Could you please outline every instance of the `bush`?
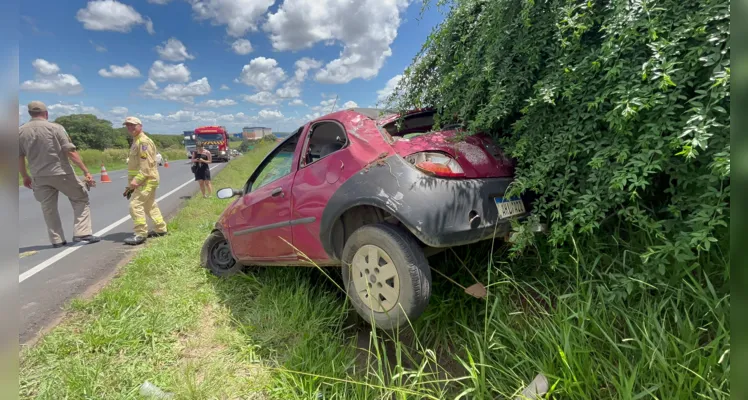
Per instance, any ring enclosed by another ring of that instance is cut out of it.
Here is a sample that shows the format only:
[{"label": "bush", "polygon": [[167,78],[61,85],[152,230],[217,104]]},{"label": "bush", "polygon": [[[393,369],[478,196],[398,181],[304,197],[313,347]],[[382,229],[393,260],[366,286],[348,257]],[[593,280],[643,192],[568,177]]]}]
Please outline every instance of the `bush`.
[{"label": "bush", "polygon": [[[397,108],[436,107],[441,121],[464,122],[469,131],[490,131],[518,163],[510,195],[530,191],[539,194],[534,204],[534,218],[552,223],[549,241],[558,251],[577,233],[596,234],[613,227],[645,232],[653,241],[642,254],[662,275],[672,260],[681,265],[695,262],[697,255],[711,250],[713,244],[726,237],[729,218],[730,188],[729,98],[730,88],[730,3],[726,0],[665,0],[658,2],[551,0],[542,2],[511,0],[454,0],[447,19],[432,33],[388,102]],[[533,239],[521,229],[515,251],[526,247]]]}]

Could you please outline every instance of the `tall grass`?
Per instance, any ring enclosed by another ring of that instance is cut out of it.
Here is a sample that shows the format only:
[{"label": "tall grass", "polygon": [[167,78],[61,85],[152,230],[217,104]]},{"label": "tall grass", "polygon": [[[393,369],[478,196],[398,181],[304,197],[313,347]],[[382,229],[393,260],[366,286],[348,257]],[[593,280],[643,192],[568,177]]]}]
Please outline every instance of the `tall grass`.
[{"label": "tall grass", "polygon": [[[630,244],[624,244],[618,237],[585,239],[566,255],[567,262],[552,271],[541,259],[544,249],[510,262],[503,247],[493,253],[487,244],[459,249],[455,255],[436,256],[431,265],[462,284],[471,285],[472,276],[463,270],[458,257],[467,261],[481,281],[488,283],[489,295],[486,301],[470,298],[447,279],[435,278],[433,294],[429,308],[404,336],[396,337],[371,329],[359,322],[354,331],[341,329],[329,347],[351,349],[350,340],[358,341],[358,356],[367,360],[358,367],[344,351],[330,354],[319,349],[320,342],[301,343],[293,350],[305,356],[287,361],[274,377],[278,398],[309,398],[319,391],[326,398],[357,399],[392,398],[514,398],[539,372],[545,375],[551,384],[550,397],[567,399],[688,399],[692,398],[729,399],[730,389],[729,281],[725,274],[729,259],[708,256],[692,267],[674,266],[666,277],[648,271]],[[346,314],[331,312],[323,318],[343,321]]]}]

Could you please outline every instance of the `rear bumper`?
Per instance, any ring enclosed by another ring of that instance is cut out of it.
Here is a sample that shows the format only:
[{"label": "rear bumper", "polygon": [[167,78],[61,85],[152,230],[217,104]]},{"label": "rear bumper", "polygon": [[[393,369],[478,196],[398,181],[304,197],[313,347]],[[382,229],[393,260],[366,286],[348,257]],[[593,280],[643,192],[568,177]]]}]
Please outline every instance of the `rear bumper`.
[{"label": "rear bumper", "polygon": [[420,181],[421,190],[403,193],[403,203],[417,205],[402,213],[400,220],[417,238],[430,247],[450,247],[469,244],[497,237],[503,237],[511,231],[511,219],[525,219],[529,215],[530,205],[526,199],[522,199],[526,210],[525,214],[501,219],[494,198],[502,198],[512,180],[511,178],[494,178],[459,180],[444,179],[424,176]]}]

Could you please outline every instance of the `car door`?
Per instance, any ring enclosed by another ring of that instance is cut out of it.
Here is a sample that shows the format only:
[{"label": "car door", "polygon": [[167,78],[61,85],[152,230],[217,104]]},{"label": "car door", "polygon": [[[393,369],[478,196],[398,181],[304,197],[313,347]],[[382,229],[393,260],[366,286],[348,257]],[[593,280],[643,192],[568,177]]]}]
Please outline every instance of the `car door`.
[{"label": "car door", "polygon": [[355,161],[351,155],[349,149],[350,142],[344,127],[338,120],[322,120],[314,123],[309,129],[302,141],[303,147],[301,154],[307,156],[300,160],[300,165],[294,179],[294,186],[292,190],[294,220],[305,222],[292,225],[295,247],[320,266],[331,262],[320,241],[320,226],[322,214],[329,199],[352,172],[357,170]]},{"label": "car door", "polygon": [[297,149],[298,138],[301,131],[299,130],[280,145],[264,160],[252,175],[245,188],[245,193],[240,200],[229,231],[234,254],[240,262],[254,262],[266,264],[282,263],[297,260],[296,253],[288,243],[293,243],[291,224],[291,188],[297,167],[298,154]]}]

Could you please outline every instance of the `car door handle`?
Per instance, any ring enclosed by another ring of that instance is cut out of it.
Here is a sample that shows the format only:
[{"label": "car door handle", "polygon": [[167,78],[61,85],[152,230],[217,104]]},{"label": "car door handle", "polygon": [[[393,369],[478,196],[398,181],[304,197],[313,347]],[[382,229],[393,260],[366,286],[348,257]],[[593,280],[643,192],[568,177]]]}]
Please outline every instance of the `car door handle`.
[{"label": "car door handle", "polygon": [[284,192],[282,188],[280,187],[278,187],[271,192],[271,196],[274,197],[280,196],[284,196]]}]

